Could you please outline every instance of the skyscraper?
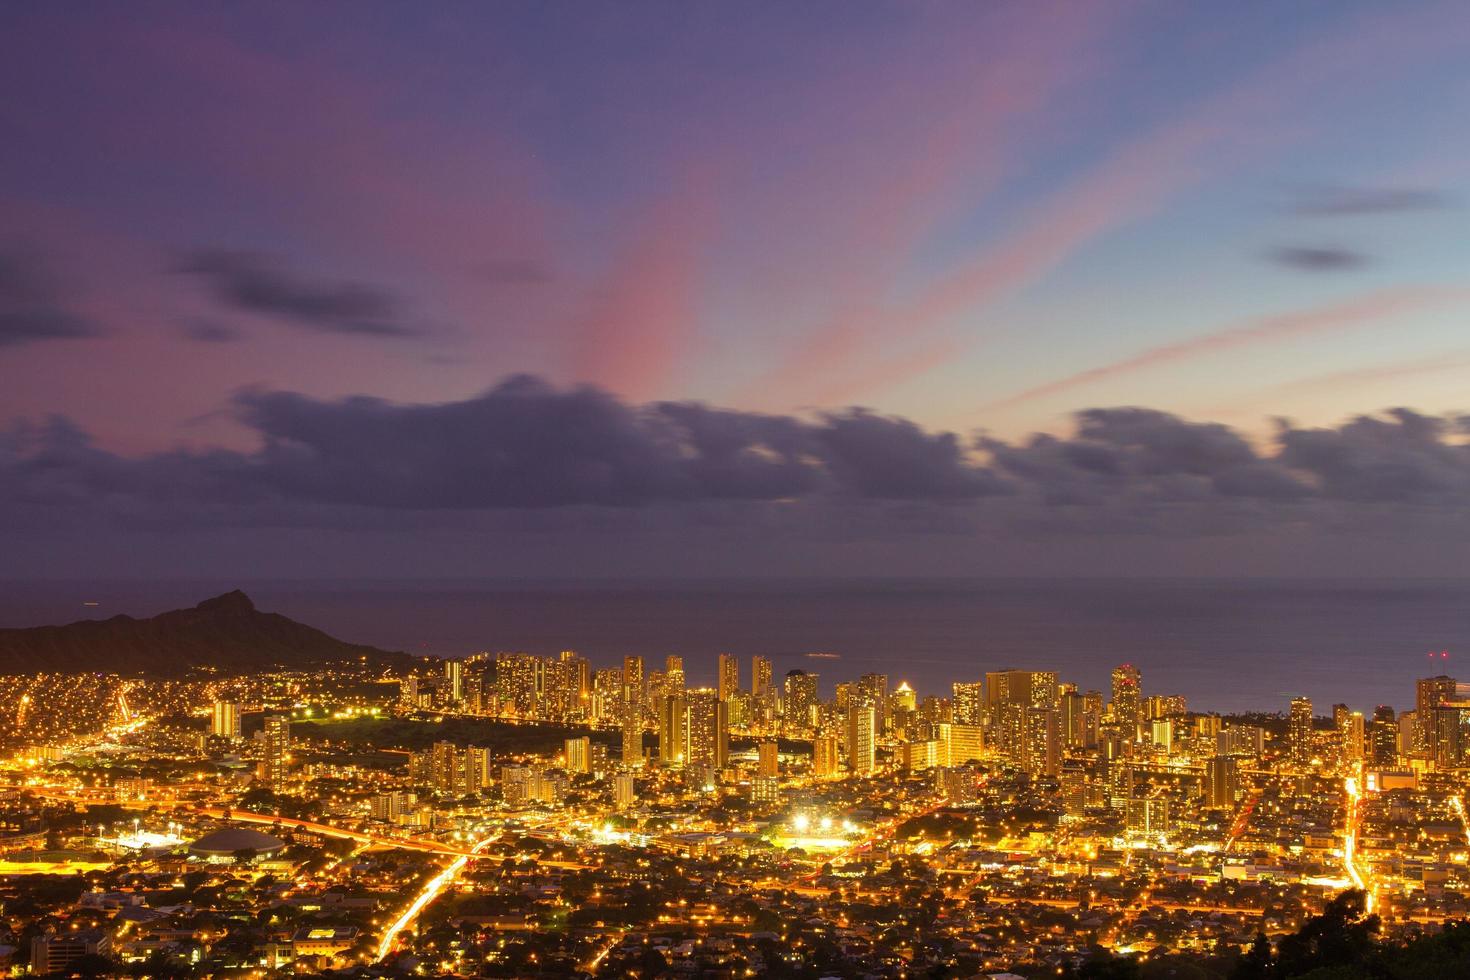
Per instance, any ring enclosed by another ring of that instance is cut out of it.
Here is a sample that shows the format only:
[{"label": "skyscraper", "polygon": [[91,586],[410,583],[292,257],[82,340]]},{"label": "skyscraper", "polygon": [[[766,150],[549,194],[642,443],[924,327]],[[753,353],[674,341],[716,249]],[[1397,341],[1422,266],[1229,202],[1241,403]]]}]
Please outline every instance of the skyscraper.
[{"label": "skyscraper", "polygon": [[1206,802],[1208,806],[1219,808],[1234,808],[1238,794],[1238,762],[1236,758],[1226,755],[1217,755],[1208,760],[1206,766]]},{"label": "skyscraper", "polygon": [[772,693],[772,661],[766,657],[757,655],[752,657],[752,695],[758,699]]},{"label": "skyscraper", "polygon": [[740,690],[739,681],[739,666],[738,657],[728,653],[721,653],[718,658],[717,690],[720,700],[727,701]]},{"label": "skyscraper", "polygon": [[1393,707],[1379,704],[1375,709],[1369,732],[1369,756],[1373,765],[1383,767],[1395,767],[1398,762],[1398,726]]},{"label": "skyscraper", "polygon": [[727,768],[729,763],[728,720],[728,708],[726,702],[720,700],[716,689],[700,688],[689,691],[686,697],[687,704],[688,758],[690,764],[720,770]]},{"label": "skyscraper", "polygon": [[1111,711],[1114,723],[1121,727],[1125,738],[1132,740],[1137,737],[1138,724],[1141,718],[1142,699],[1141,674],[1140,670],[1131,664],[1124,664],[1114,668],[1112,672],[1112,692]]},{"label": "skyscraper", "polygon": [[629,766],[638,766],[643,764],[642,725],[641,720],[628,717],[623,720],[621,727],[622,743],[622,751],[621,756],[623,764]]},{"label": "skyscraper", "polygon": [[1032,776],[1055,776],[1060,772],[1061,752],[1058,711],[1054,708],[1038,707],[1025,708],[1020,755],[1020,762],[1023,769]]},{"label": "skyscraper", "polygon": [[785,716],[787,724],[799,728],[809,727],[811,723],[811,709],[817,704],[818,676],[799,669],[793,669],[787,673],[785,680]]},{"label": "skyscraper", "polygon": [[211,725],[211,735],[231,739],[239,739],[241,734],[241,723],[239,705],[232,702],[219,701],[214,703],[212,712]]},{"label": "skyscraper", "polygon": [[623,663],[620,714],[620,725],[622,732],[622,760],[624,765],[641,765],[643,761],[643,748],[642,744],[644,683],[643,658],[638,656],[625,656]]},{"label": "skyscraper", "polygon": [[985,674],[985,694],[987,721],[997,749],[1009,758],[1020,761],[1026,709],[1033,707],[1056,708],[1059,700],[1059,688],[1056,672],[1046,671],[1002,670]]},{"label": "skyscraper", "polygon": [[876,767],[875,739],[876,717],[875,707],[865,704],[854,703],[849,705],[847,720],[847,736],[848,764],[851,771],[859,774],[872,772]]},{"label": "skyscraper", "polygon": [[644,667],[643,658],[638,656],[625,656],[623,662],[622,678],[623,694],[625,703],[630,702],[641,706],[644,690]]},{"label": "skyscraper", "polygon": [[813,742],[813,775],[820,778],[831,776],[837,773],[839,766],[838,741],[836,737],[828,735],[818,735]]},{"label": "skyscraper", "polygon": [[443,665],[444,673],[445,697],[451,706],[457,706],[463,702],[464,698],[463,673],[463,663],[457,659],[445,660]]},{"label": "skyscraper", "polygon": [[1303,696],[1291,700],[1288,724],[1288,743],[1292,760],[1301,766],[1310,763],[1314,753],[1313,724],[1313,707],[1310,699]]},{"label": "skyscraper", "polygon": [[672,767],[684,766],[688,757],[688,716],[685,698],[681,695],[665,695],[661,700],[658,713],[658,760],[660,764]]},{"label": "skyscraper", "polygon": [[682,695],[686,688],[686,679],[683,660],[682,656],[670,655],[666,657],[665,676],[665,693],[671,695]]},{"label": "skyscraper", "polygon": [[1416,684],[1415,723],[1412,750],[1415,757],[1428,759],[1434,757],[1434,743],[1436,732],[1436,722],[1435,709],[1456,700],[1456,681],[1445,674],[1432,677],[1419,679]]},{"label": "skyscraper", "polygon": [[262,735],[262,754],[260,774],[267,788],[274,792],[279,792],[286,784],[289,760],[290,738],[290,723],[289,716],[282,714],[270,714],[265,717]]},{"label": "skyscraper", "polygon": [[779,747],[777,742],[760,742],[757,749],[758,757],[758,775],[762,777],[775,777],[779,775]]},{"label": "skyscraper", "polygon": [[590,738],[586,736],[567,738],[564,743],[565,767],[569,772],[578,773],[591,773],[592,769],[591,748]]},{"label": "skyscraper", "polygon": [[984,710],[983,687],[982,682],[954,682],[952,686],[953,702],[952,700],[953,723],[964,725],[983,725]]}]

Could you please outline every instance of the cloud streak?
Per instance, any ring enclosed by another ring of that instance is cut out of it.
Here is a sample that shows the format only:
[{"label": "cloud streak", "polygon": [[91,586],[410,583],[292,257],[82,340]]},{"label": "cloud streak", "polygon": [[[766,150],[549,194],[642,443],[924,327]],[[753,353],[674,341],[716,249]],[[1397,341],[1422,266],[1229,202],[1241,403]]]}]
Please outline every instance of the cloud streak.
[{"label": "cloud streak", "polygon": [[1315,217],[1345,217],[1441,209],[1449,204],[1442,192],[1423,188],[1321,187],[1303,189],[1291,211],[1299,215]]},{"label": "cloud streak", "polygon": [[1331,246],[1281,246],[1266,253],[1268,260],[1285,268],[1312,273],[1344,271],[1362,267],[1368,263],[1368,257],[1360,252],[1346,248]]},{"label": "cloud streak", "polygon": [[1295,312],[1255,318],[1182,341],[1160,345],[1119,360],[1038,385],[991,403],[989,409],[1007,408],[1164,365],[1186,361],[1244,347],[1276,343],[1306,335],[1349,329],[1379,320],[1429,309],[1470,302],[1470,287],[1405,287],[1385,289],[1349,300]]}]

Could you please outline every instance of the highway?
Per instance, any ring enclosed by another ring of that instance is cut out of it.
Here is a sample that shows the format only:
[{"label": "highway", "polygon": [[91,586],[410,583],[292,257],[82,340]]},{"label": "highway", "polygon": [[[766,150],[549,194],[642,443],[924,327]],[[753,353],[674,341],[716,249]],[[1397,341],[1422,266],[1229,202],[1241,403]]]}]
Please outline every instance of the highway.
[{"label": "highway", "polygon": [[398,936],[415,921],[425,908],[451,883],[457,879],[473,855],[499,838],[500,834],[494,834],[477,842],[468,852],[457,857],[438,874],[430,880],[400,916],[384,933],[377,948],[377,959],[382,960],[393,950]]}]

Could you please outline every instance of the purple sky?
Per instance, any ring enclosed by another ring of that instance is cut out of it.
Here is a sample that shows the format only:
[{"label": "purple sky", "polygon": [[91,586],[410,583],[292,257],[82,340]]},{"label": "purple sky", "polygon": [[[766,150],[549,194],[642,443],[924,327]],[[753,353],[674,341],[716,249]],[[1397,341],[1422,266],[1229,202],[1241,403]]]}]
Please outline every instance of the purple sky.
[{"label": "purple sky", "polygon": [[842,3],[28,4],[0,12],[0,522],[13,534],[0,575],[157,574],[974,574],[1096,572],[1458,574],[1470,472],[1463,383],[1470,370],[1470,241],[1464,234],[1470,178],[1470,13],[1459,3]]}]

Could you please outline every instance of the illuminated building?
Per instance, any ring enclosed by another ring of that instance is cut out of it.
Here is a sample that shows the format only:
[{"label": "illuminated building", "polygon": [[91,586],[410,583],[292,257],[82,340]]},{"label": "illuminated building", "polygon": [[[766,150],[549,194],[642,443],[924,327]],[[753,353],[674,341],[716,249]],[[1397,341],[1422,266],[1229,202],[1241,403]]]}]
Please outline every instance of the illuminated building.
[{"label": "illuminated building", "polygon": [[564,744],[565,767],[569,772],[580,773],[589,773],[593,772],[590,737],[585,736],[565,739]]},{"label": "illuminated building", "polygon": [[1186,698],[1180,695],[1151,695],[1143,700],[1143,719],[1148,720],[1155,720],[1161,718],[1183,716],[1187,714],[1187,703]]},{"label": "illuminated building", "polygon": [[1075,748],[1091,748],[1097,745],[1099,715],[1089,710],[1087,697],[1073,690],[1062,694],[1060,701],[1062,736],[1064,742],[1067,746]]},{"label": "illuminated building", "polygon": [[788,725],[803,728],[810,726],[812,710],[817,702],[818,676],[799,669],[793,669],[785,676],[785,717]]},{"label": "illuminated building", "polygon": [[658,762],[664,766],[677,767],[685,764],[689,747],[688,714],[684,697],[667,695],[661,699],[658,715]]},{"label": "illuminated building", "polygon": [[444,675],[444,695],[451,706],[456,706],[462,703],[464,699],[464,688],[463,665],[458,659],[445,660],[443,665]]},{"label": "illuminated building", "polygon": [[461,748],[449,741],[436,742],[426,753],[414,753],[410,759],[410,775],[416,785],[432,787],[442,793],[459,796],[476,794],[491,783],[491,752],[484,747],[472,746]]},{"label": "illuminated building", "polygon": [[1113,722],[1121,727],[1126,739],[1132,740],[1137,738],[1138,725],[1142,718],[1142,696],[1141,673],[1138,668],[1130,664],[1124,664],[1114,668],[1111,675],[1112,695],[1110,709]]},{"label": "illuminated building", "polygon": [[1416,680],[1415,718],[1411,754],[1417,758],[1433,758],[1436,720],[1435,709],[1456,699],[1456,681],[1451,677],[1443,675]]},{"label": "illuminated building", "polygon": [[1173,752],[1173,737],[1174,733],[1172,721],[1166,718],[1158,718],[1150,723],[1151,737],[1152,743],[1157,747],[1163,750],[1166,755]]},{"label": "illuminated building", "polygon": [[720,700],[727,701],[740,692],[739,677],[739,666],[738,657],[728,653],[721,653],[718,657],[717,680],[717,689]]},{"label": "illuminated building", "polygon": [[848,708],[847,725],[848,768],[855,774],[871,773],[876,767],[876,712],[872,706],[852,704]]},{"label": "illuminated building", "polygon": [[981,760],[984,752],[984,729],[978,725],[955,724],[948,726],[950,765],[962,765],[968,762]]},{"label": "illuminated building", "polygon": [[737,729],[744,729],[750,726],[754,720],[752,710],[752,696],[747,692],[736,690],[726,699],[731,727]]},{"label": "illuminated building", "polygon": [[1238,762],[1235,757],[1218,755],[1207,760],[1205,778],[1205,793],[1207,806],[1219,808],[1233,808],[1239,796],[1238,775]]},{"label": "illuminated building", "polygon": [[1057,712],[1054,708],[1033,707],[1024,709],[1022,735],[1019,759],[1022,768],[1033,777],[1038,775],[1055,776],[1059,773],[1061,758],[1061,744]]},{"label": "illuminated building", "polygon": [[278,793],[286,784],[290,749],[290,723],[289,716],[282,714],[270,714],[265,717],[262,735],[262,754],[260,774],[267,788]]},{"label": "illuminated building", "polygon": [[1053,708],[1057,705],[1059,698],[1057,674],[1047,671],[1030,671],[1011,669],[985,673],[985,695],[987,720],[996,748],[1007,757],[1020,762],[1026,709],[1033,707]]},{"label": "illuminated building", "polygon": [[1429,744],[1430,757],[1437,768],[1443,770],[1459,768],[1465,765],[1470,754],[1470,704],[1441,704],[1432,710]]},{"label": "illuminated building", "polygon": [[975,801],[978,797],[979,783],[979,776],[976,770],[966,765],[956,767],[939,767],[935,773],[935,788],[938,793],[946,798],[953,804],[963,804]]},{"label": "illuminated building", "polygon": [[758,699],[772,694],[772,664],[769,658],[757,655],[752,657],[752,695]]},{"label": "illuminated building", "polygon": [[916,695],[912,687],[906,682],[900,682],[890,700],[891,709],[888,719],[880,719],[879,731],[887,731],[891,728],[907,728],[911,716],[916,712],[917,700]]},{"label": "illuminated building", "polygon": [[626,810],[632,807],[636,802],[636,795],[635,780],[632,773],[624,772],[613,775],[613,787],[614,805],[619,810]]},{"label": "illuminated building", "polygon": [[963,725],[983,725],[984,713],[983,684],[979,682],[955,682],[952,686],[953,723]]},{"label": "illuminated building", "polygon": [[1264,750],[1265,731],[1257,726],[1234,724],[1227,724],[1220,731],[1216,740],[1218,754],[1240,755],[1258,758]]},{"label": "illuminated building", "polygon": [[900,743],[898,750],[899,763],[902,768],[910,771],[926,769],[935,766],[938,762],[938,743],[934,740],[926,740]]},{"label": "illuminated building", "polygon": [[637,656],[628,656],[624,658],[621,680],[620,723],[622,734],[622,761],[624,765],[636,766],[643,764],[643,747],[642,743],[644,682],[643,659]]},{"label": "illuminated building", "polygon": [[758,745],[757,751],[758,755],[758,766],[757,771],[760,776],[767,777],[775,777],[779,775],[779,745],[775,742],[763,742]]},{"label": "illuminated building", "polygon": [[1375,709],[1369,732],[1369,754],[1371,763],[1375,766],[1388,767],[1396,766],[1398,762],[1398,726],[1393,707],[1379,704]]},{"label": "illuminated building", "polygon": [[211,734],[215,736],[235,740],[241,737],[241,722],[239,705],[232,702],[217,701],[213,704],[211,722]]},{"label": "illuminated building", "polygon": [[780,788],[780,780],[775,777],[759,775],[750,782],[750,799],[755,802],[768,803],[778,803],[781,797]]},{"label": "illuminated building", "polygon": [[1078,766],[1070,765],[1061,769],[1059,776],[1059,788],[1065,816],[1078,819],[1084,815],[1087,807],[1086,787],[1087,779],[1085,770]]},{"label": "illuminated building", "polygon": [[666,659],[664,687],[664,694],[671,696],[681,696],[685,692],[686,682],[683,657],[675,655],[668,655]]},{"label": "illuminated building", "polygon": [[643,658],[638,656],[626,656],[623,661],[622,680],[624,705],[642,706],[644,693],[644,667]]},{"label": "illuminated building", "polygon": [[728,767],[728,718],[727,705],[719,699],[716,689],[702,688],[689,691],[687,697],[688,757],[690,764],[711,768],[717,771]]},{"label": "illuminated building", "polygon": [[623,719],[621,724],[622,744],[622,764],[629,766],[641,766],[644,760],[642,739],[643,731],[641,712],[637,706],[625,704],[623,708]]},{"label": "illuminated building", "polygon": [[395,791],[375,794],[371,804],[371,814],[374,819],[385,822],[396,823],[416,802],[416,797],[412,794]]},{"label": "illuminated building", "polygon": [[399,705],[403,708],[411,711],[417,709],[419,705],[418,677],[409,676],[400,681]]},{"label": "illuminated building", "polygon": [[615,668],[598,669],[593,675],[590,720],[602,723],[618,720],[621,716],[622,688],[621,671]]},{"label": "illuminated building", "polygon": [[[874,708],[875,716],[875,732],[880,735],[891,730],[894,723],[892,706],[888,693],[888,675],[875,672],[869,672],[859,677],[852,689],[850,700],[855,698],[857,702]],[[847,706],[842,706],[845,712]]]},{"label": "illuminated building", "polygon": [[838,739],[834,736],[819,735],[813,741],[813,775],[820,778],[835,775],[839,769]]},{"label": "illuminated building", "polygon": [[1343,704],[1336,704],[1333,710],[1334,728],[1341,743],[1343,760],[1350,762],[1361,761],[1364,757],[1365,726],[1362,712],[1353,711]]},{"label": "illuminated building", "polygon": [[1157,838],[1167,834],[1171,827],[1170,818],[1170,806],[1167,798],[1156,797],[1129,799],[1125,807],[1125,826],[1130,836],[1141,838]]},{"label": "illuminated building", "polygon": [[1288,744],[1292,760],[1301,766],[1311,762],[1314,752],[1313,727],[1313,709],[1311,700],[1306,697],[1298,697],[1291,700],[1288,722]]},{"label": "illuminated building", "polygon": [[541,673],[539,658],[523,654],[497,654],[495,668],[497,697],[502,711],[520,718],[532,718],[536,716],[538,690],[538,677]]}]

